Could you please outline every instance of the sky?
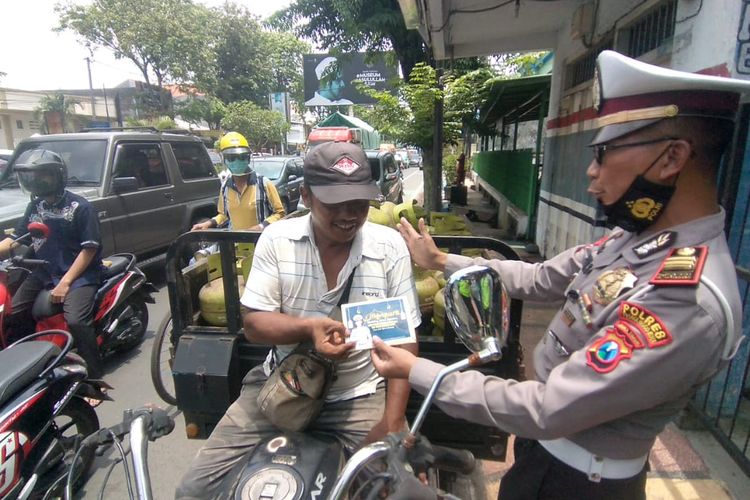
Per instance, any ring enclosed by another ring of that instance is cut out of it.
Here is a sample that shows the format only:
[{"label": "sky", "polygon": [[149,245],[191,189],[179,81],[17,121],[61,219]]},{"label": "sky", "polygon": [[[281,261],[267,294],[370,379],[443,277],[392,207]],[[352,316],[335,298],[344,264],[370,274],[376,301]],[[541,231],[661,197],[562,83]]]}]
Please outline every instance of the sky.
[{"label": "sky", "polygon": [[[2,24],[0,31],[0,70],[7,75],[0,78],[0,87],[26,90],[89,89],[89,82],[86,59],[89,54],[88,50],[78,42],[75,35],[70,32],[57,33],[52,30],[58,24],[54,6],[60,0],[0,0],[0,17]],[[134,64],[126,60],[117,60],[109,50],[101,48],[94,52],[91,66],[92,84],[94,88],[113,87],[128,79],[143,80],[142,75]],[[291,0],[233,0],[238,4],[244,5],[254,14],[265,17],[289,4]],[[223,4],[225,0],[193,0],[208,6],[217,6]],[[84,0],[68,0],[80,4],[90,3]]]}]

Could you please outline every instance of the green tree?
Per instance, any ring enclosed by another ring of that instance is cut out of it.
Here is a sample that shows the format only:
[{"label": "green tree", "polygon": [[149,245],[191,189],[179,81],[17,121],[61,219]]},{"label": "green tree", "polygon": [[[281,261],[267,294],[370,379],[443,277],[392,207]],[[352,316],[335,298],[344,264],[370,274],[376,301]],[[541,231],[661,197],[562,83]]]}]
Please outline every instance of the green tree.
[{"label": "green tree", "polygon": [[465,154],[469,155],[470,147],[470,140],[473,133],[477,133],[481,135],[487,135],[494,131],[494,125],[487,126],[479,120],[480,111],[485,104],[489,93],[489,84],[497,75],[496,71],[487,66],[466,73],[459,76],[450,75],[446,83],[446,109],[452,118],[460,123]]},{"label": "green tree", "polygon": [[[430,209],[437,210],[441,201],[433,198],[437,190],[435,184],[440,177],[440,165],[436,165],[433,148],[435,129],[435,106],[437,101],[445,99],[446,92],[438,85],[437,72],[434,68],[424,63],[418,63],[413,69],[408,81],[399,86],[395,96],[388,92],[377,91],[358,83],[359,91],[375,99],[376,103],[370,111],[362,110],[360,116],[378,130],[382,130],[387,136],[400,143],[418,146],[423,150],[424,205]],[[457,143],[461,136],[461,122],[457,114],[445,108],[443,124],[443,144]]]},{"label": "green tree", "polygon": [[396,94],[375,91],[359,83],[356,87],[364,94],[374,98],[377,102],[372,108],[356,107],[356,114],[380,131],[385,136],[396,142],[418,146],[423,150],[425,206],[436,210],[440,201],[432,198],[437,191],[435,184],[440,177],[441,166],[436,164],[434,156],[435,106],[437,101],[443,100],[443,145],[458,144],[461,139],[469,136],[471,132],[484,130],[478,120],[478,112],[487,98],[487,83],[496,73],[486,64],[474,60],[448,71],[443,79],[444,83],[442,87],[438,85],[437,71],[423,62],[415,66],[408,81],[398,86]]},{"label": "green tree", "polygon": [[428,56],[424,42],[416,30],[407,30],[397,0],[294,0],[289,7],[278,12],[269,20],[270,25],[285,30],[293,30],[297,35],[311,40],[322,49],[340,53],[353,52],[364,50],[372,52],[393,50],[401,67],[403,75],[410,75],[414,66],[418,63],[427,61]]},{"label": "green tree", "polygon": [[290,127],[284,116],[277,112],[261,108],[251,101],[240,101],[231,103],[226,106],[226,113],[221,122],[222,129],[236,131],[244,135],[253,150],[258,150],[269,145],[282,142]]},{"label": "green tree", "polygon": [[302,103],[303,98],[302,67],[302,54],[310,50],[309,45],[301,41],[291,33],[275,32],[266,30],[255,17],[245,8],[232,3],[227,3],[213,10],[213,32],[215,39],[214,46],[216,65],[214,74],[203,74],[204,78],[196,82],[200,89],[213,94],[225,103],[243,100],[249,100],[261,106],[267,106],[269,93],[286,90],[296,102]]},{"label": "green tree", "polygon": [[68,127],[73,117],[74,113],[76,107],[82,107],[80,101],[74,98],[67,96],[60,92],[50,95],[46,95],[41,98],[39,102],[39,106],[35,108],[34,113],[35,119],[41,122],[40,129],[42,133],[50,133],[50,123],[53,115],[58,115],[61,124],[63,133],[71,131]]},{"label": "green tree", "polygon": [[205,7],[197,5],[190,0],[94,0],[91,4],[79,5],[69,3],[56,5],[55,9],[59,16],[58,31],[69,30],[77,34],[81,41],[90,49],[103,48],[111,50],[117,58],[128,59],[136,65],[148,85],[154,84],[160,89],[167,82],[190,82],[199,78],[208,79],[202,75],[213,67],[213,52],[209,30],[211,25],[210,11]]},{"label": "green tree", "polygon": [[538,74],[540,64],[549,53],[545,51],[539,52],[512,53],[498,54],[492,58],[492,65],[500,75],[510,78],[519,78]]},{"label": "green tree", "polygon": [[205,121],[211,130],[219,130],[221,122],[226,112],[226,105],[218,98],[210,95],[204,96],[192,95],[186,100],[175,105],[175,111],[177,115],[190,124],[198,125]]}]

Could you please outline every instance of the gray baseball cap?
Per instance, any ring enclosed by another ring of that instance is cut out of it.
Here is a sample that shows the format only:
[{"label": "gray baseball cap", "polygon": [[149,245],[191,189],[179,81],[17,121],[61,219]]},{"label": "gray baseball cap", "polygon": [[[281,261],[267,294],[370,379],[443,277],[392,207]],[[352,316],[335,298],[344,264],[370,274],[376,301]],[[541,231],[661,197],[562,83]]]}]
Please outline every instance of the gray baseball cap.
[{"label": "gray baseball cap", "polygon": [[358,145],[347,142],[332,141],[323,143],[312,148],[306,155],[304,159],[304,183],[310,187],[314,196],[325,204],[335,204],[353,200],[377,200],[380,196],[380,191],[375,181],[372,180],[371,171],[368,160],[362,148]]}]

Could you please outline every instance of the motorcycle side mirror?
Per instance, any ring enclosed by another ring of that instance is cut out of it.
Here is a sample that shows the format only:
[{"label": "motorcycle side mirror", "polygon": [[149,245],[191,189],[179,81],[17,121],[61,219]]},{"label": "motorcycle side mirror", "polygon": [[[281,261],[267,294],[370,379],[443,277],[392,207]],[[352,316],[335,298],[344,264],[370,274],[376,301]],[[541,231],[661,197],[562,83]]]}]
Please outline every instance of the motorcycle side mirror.
[{"label": "motorcycle side mirror", "polygon": [[506,345],[509,333],[510,315],[510,300],[503,284],[497,272],[487,266],[472,266],[454,273],[449,279],[445,289],[446,314],[456,334],[466,347],[474,353],[478,353],[483,350],[489,348],[498,352]]},{"label": "motorcycle side mirror", "polygon": [[27,229],[30,235],[34,238],[48,238],[50,232],[49,228],[46,224],[39,222],[32,222],[28,224]]},{"label": "motorcycle side mirror", "polygon": [[491,361],[500,359],[502,347],[506,345],[510,327],[510,299],[499,275],[492,269],[485,266],[472,266],[451,274],[445,289],[445,310],[449,321],[460,340],[473,352],[470,356],[445,367],[438,373],[411,426],[406,441],[415,439],[441,383],[447,375]]}]

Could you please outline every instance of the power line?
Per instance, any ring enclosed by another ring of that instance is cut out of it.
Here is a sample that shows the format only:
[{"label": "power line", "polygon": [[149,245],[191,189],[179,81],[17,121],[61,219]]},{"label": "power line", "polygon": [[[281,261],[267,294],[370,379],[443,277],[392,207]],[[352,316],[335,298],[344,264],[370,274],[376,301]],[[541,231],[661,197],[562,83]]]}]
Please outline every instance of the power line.
[{"label": "power line", "polygon": [[431,32],[436,33],[444,30],[450,21],[454,14],[469,14],[482,13],[492,11],[503,7],[512,3],[518,3],[518,0],[507,0],[498,4],[486,7],[482,7],[474,9],[452,9],[449,11],[445,21],[438,29],[430,29]]}]

